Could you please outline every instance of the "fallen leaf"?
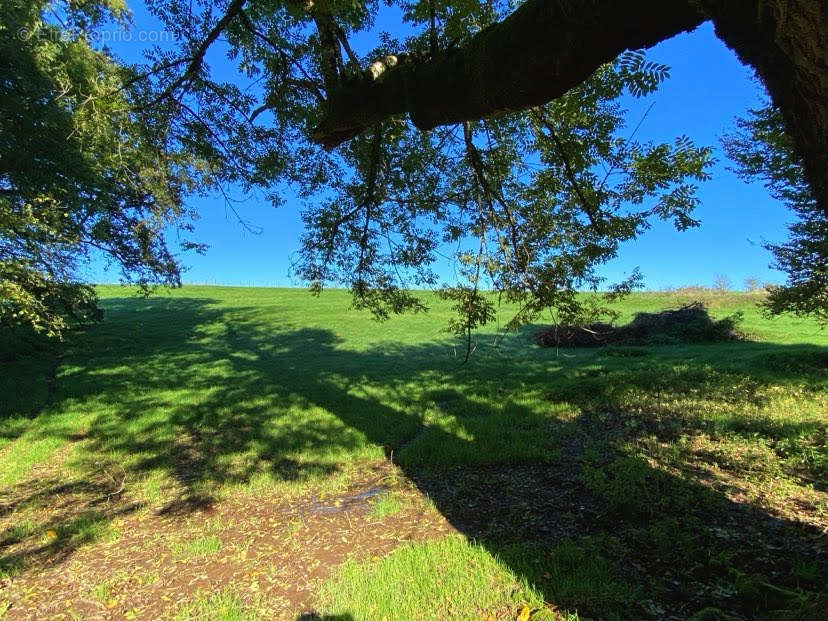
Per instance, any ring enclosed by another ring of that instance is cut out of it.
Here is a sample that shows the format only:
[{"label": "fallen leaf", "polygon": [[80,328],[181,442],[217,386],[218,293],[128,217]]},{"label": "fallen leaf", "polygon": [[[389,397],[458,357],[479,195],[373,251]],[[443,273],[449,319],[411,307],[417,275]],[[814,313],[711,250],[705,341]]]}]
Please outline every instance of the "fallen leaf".
[{"label": "fallen leaf", "polygon": [[517,617],[517,621],[528,621],[530,616],[531,611],[528,605],[524,604],[521,609]]}]

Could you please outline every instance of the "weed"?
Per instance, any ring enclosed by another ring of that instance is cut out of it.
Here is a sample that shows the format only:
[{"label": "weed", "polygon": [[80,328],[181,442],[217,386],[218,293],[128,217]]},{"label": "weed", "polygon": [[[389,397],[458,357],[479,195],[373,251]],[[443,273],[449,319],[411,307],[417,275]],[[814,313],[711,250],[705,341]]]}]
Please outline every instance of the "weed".
[{"label": "weed", "polygon": [[160,576],[158,572],[142,572],[134,575],[134,578],[139,585],[144,586],[148,586],[156,583],[160,580]]},{"label": "weed", "polygon": [[113,586],[112,582],[108,580],[97,584],[91,591],[92,597],[99,602],[105,604],[111,600]]},{"label": "weed", "polygon": [[8,546],[17,543],[38,531],[38,526],[32,519],[25,519],[9,527],[0,534],[0,546]]},{"label": "weed", "polygon": [[113,541],[121,535],[112,525],[109,519],[105,514],[97,512],[86,512],[55,528],[56,536],[55,543],[59,545],[70,543],[76,545],[101,541]]},{"label": "weed", "polygon": [[792,572],[795,578],[800,581],[810,584],[816,585],[819,578],[819,564],[814,560],[810,560],[798,559],[793,562]]},{"label": "weed", "polygon": [[0,580],[13,578],[23,572],[25,568],[25,562],[22,558],[14,556],[8,556],[6,557],[0,557]]}]

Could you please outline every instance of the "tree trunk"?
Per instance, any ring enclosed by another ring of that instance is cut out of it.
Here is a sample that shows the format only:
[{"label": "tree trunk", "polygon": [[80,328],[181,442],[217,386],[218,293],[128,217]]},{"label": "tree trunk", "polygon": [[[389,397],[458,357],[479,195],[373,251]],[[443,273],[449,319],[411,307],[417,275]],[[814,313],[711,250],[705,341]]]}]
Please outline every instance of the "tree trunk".
[{"label": "tree trunk", "polygon": [[828,18],[828,4],[823,0],[702,0],[703,9],[712,19],[718,36],[733,50],[743,62],[753,67],[764,81],[775,105],[780,109],[805,165],[806,175],[823,210],[828,211]]},{"label": "tree trunk", "polygon": [[824,0],[527,0],[506,19],[478,33],[464,47],[439,53],[436,57],[423,61],[405,59],[376,78],[369,76],[346,83],[330,94],[329,104],[313,138],[330,149],[390,116],[407,112],[417,127],[423,129],[524,109],[555,99],[587,78],[598,67],[628,49],[646,48],[712,19],[719,37],[764,78],[775,104],[780,107],[806,165],[806,173],[823,208],[828,204],[828,49]]}]

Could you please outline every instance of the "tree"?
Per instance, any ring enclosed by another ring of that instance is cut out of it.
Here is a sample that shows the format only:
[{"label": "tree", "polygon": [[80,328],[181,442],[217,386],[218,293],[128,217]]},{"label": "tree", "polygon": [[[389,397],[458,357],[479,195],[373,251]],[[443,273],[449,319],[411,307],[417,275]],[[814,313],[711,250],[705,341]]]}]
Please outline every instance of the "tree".
[{"label": "tree", "polygon": [[[171,142],[163,118],[154,113],[131,114],[131,75],[104,50],[95,49],[85,35],[108,19],[125,20],[123,5],[117,0],[65,4],[60,23],[47,23],[45,16],[51,9],[48,1],[11,1],[0,4],[0,240],[0,326],[27,326],[51,336],[60,336],[72,320],[87,320],[101,317],[94,292],[76,273],[90,252],[101,251],[120,267],[125,279],[146,288],[154,284],[178,285],[181,266],[167,243],[167,234],[188,230],[184,198],[196,185],[210,182],[209,159]],[[181,247],[198,249],[200,245],[183,241]]]},{"label": "tree", "polygon": [[[527,0],[516,9],[506,0],[421,0],[397,3],[415,34],[402,42],[384,34],[373,49],[355,52],[354,35],[370,29],[380,8],[377,0],[229,0],[218,7],[208,1],[149,0],[148,6],[180,43],[178,51],[149,50],[146,63],[123,70],[118,91],[124,118],[137,127],[147,127],[162,151],[195,158],[185,171],[203,173],[208,189],[235,183],[268,188],[290,182],[309,203],[304,215],[308,227],[298,271],[318,289],[331,282],[350,285],[356,303],[380,316],[421,308],[421,300],[407,292],[410,285],[437,283],[429,266],[438,253],[450,252],[465,280],[443,294],[455,300],[460,314],[452,329],[465,334],[491,316],[488,299],[479,292],[483,281],[521,305],[516,321],[526,321],[549,306],[570,317],[585,312],[574,291],[582,286],[598,287],[596,267],[616,254],[619,242],[637,237],[653,218],[672,218],[680,229],[692,225],[695,183],[706,178],[710,152],[679,136],[673,144],[643,145],[621,134],[623,116],[614,101],[625,88],[640,96],[653,92],[668,70],[648,62],[642,53],[624,51],[647,46],[713,18],[720,35],[763,75],[786,114],[819,196],[825,136],[805,121],[820,114],[821,41],[801,47],[786,27],[819,39],[822,3],[794,0],[788,24],[770,0],[718,2],[711,0]],[[251,88],[215,80],[206,59],[218,40]],[[788,69],[795,80],[789,94],[778,94],[781,77]],[[611,290],[620,294],[636,285],[637,273]]]},{"label": "tree", "polygon": [[[594,267],[613,256],[619,241],[637,236],[652,216],[675,216],[680,227],[692,225],[693,182],[704,178],[706,153],[685,141],[643,157],[634,145],[615,144],[619,119],[590,108],[589,94],[613,91],[605,68],[615,62],[615,79],[632,89],[659,80],[639,55],[634,77],[620,75],[619,53],[645,47],[711,19],[719,36],[762,76],[790,126],[817,197],[824,196],[826,166],[825,9],[819,0],[733,0],[526,0],[516,8],[502,0],[475,1],[418,0],[399,4],[415,35],[402,42],[382,36],[376,48],[361,56],[354,52],[353,35],[371,28],[379,3],[342,0],[232,0],[215,17],[211,9],[181,11],[178,2],[154,0],[156,15],[183,40],[185,70],[154,74],[150,105],[164,105],[173,116],[187,98],[227,88],[212,82],[204,60],[209,45],[221,35],[244,73],[262,84],[261,101],[245,100],[227,115],[239,128],[264,121],[282,136],[269,158],[271,176],[295,183],[304,197],[321,197],[304,213],[308,227],[299,272],[319,287],[328,282],[348,283],[358,304],[381,316],[419,307],[420,301],[404,292],[407,285],[435,282],[427,267],[442,244],[454,243],[465,285],[446,291],[466,313],[453,327],[464,333],[490,316],[477,289],[483,276],[501,292],[521,303],[523,320],[552,305],[577,316],[574,288],[596,285]],[[602,180],[595,170],[602,165],[631,178]],[[622,212],[651,199],[657,207]],[[599,94],[592,105],[606,105],[613,97]],[[218,151],[231,135],[211,143]],[[169,58],[156,58],[153,66],[165,66]],[[635,278],[618,286],[628,291]],[[529,172],[538,163],[546,172]]]},{"label": "tree", "polygon": [[[601,283],[595,268],[615,256],[620,243],[641,234],[653,218],[672,219],[680,230],[694,225],[695,182],[706,179],[711,150],[697,147],[686,137],[678,137],[673,144],[640,144],[633,138],[619,138],[625,117],[616,100],[626,88],[640,95],[654,91],[668,68],[650,64],[637,52],[602,67],[581,85],[554,102],[519,114],[443,128],[428,135],[402,123],[352,142],[357,177],[345,185],[329,187],[335,192],[329,201],[313,206],[306,213],[306,230],[300,273],[313,283],[346,282],[356,294],[358,304],[380,315],[418,306],[420,300],[395,285],[407,276],[415,283],[436,284],[436,277],[428,269],[440,246],[453,245],[460,285],[443,288],[443,295],[457,302],[458,319],[451,327],[464,335],[493,316],[492,299],[479,291],[484,282],[521,306],[514,323],[527,322],[549,307],[571,317],[585,310],[574,292],[583,287],[597,289]],[[627,291],[637,284],[637,272],[614,289]]]},{"label": "tree", "polygon": [[482,29],[457,48],[435,50],[424,60],[398,63],[380,79],[368,73],[362,79],[341,81],[329,96],[327,108],[314,136],[331,147],[391,115],[408,112],[419,129],[531,107],[558,97],[626,49],[644,48],[712,19],[719,37],[760,75],[779,109],[804,161],[806,175],[823,210],[828,210],[828,73],[824,67],[828,51],[828,9],[822,0],[555,0],[527,0],[505,18]]},{"label": "tree", "polygon": [[749,111],[748,117],[737,120],[737,132],[725,137],[723,142],[728,156],[736,162],[738,174],[746,179],[757,179],[763,181],[773,197],[783,202],[798,215],[798,219],[790,228],[790,239],[785,243],[767,245],[776,258],[777,267],[788,274],[786,286],[770,286],[766,308],[773,313],[791,312],[796,314],[816,316],[822,323],[828,323],[828,214],[817,208],[815,195],[806,180],[801,160],[795,153],[793,140],[787,132],[780,111],[769,103],[762,108]]}]

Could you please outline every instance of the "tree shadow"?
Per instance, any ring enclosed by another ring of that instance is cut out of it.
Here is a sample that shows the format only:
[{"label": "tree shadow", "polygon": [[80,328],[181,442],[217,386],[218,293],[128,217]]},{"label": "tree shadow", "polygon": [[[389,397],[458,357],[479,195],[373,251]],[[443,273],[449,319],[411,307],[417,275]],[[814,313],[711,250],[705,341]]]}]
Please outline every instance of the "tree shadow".
[{"label": "tree shadow", "polygon": [[[806,591],[819,591],[826,575],[824,539],[819,529],[779,515],[749,499],[737,503],[726,496],[727,481],[703,484],[710,472],[689,468],[656,452],[644,456],[634,447],[670,445],[684,434],[728,433],[775,442],[802,434],[825,438],[826,421],[777,421],[757,415],[777,384],[825,387],[826,347],[732,342],[715,348],[650,348],[642,353],[619,350],[555,353],[530,347],[526,335],[484,352],[469,365],[459,366],[446,341],[409,345],[386,342],[349,350],[334,330],[275,324],[278,308],[224,307],[209,299],[106,300],[107,322],[90,328],[66,352],[53,408],[42,417],[83,403],[102,413],[83,423],[84,453],[107,458],[131,476],[154,472],[167,475],[178,483],[177,496],[162,507],[160,513],[183,514],[210,509],[221,485],[249,484],[261,476],[276,481],[312,484],[337,476],[351,460],[392,459],[456,529],[485,546],[556,605],[596,616],[686,616],[709,605],[753,617],[771,609],[803,609]],[[585,551],[575,564],[608,563],[620,583],[578,590],[559,578],[562,541]],[[54,495],[54,488],[24,483],[4,493],[4,511]],[[39,563],[51,555],[57,563],[73,548],[48,545],[0,562]],[[79,432],[70,425],[43,425],[41,436],[69,439]],[[727,405],[711,422],[701,406],[716,398]],[[84,498],[111,494],[111,488],[101,483]],[[820,487],[821,482],[804,468],[795,475]],[[699,449],[692,463],[703,464],[712,458]],[[37,525],[37,533],[57,526],[52,522]]]}]

